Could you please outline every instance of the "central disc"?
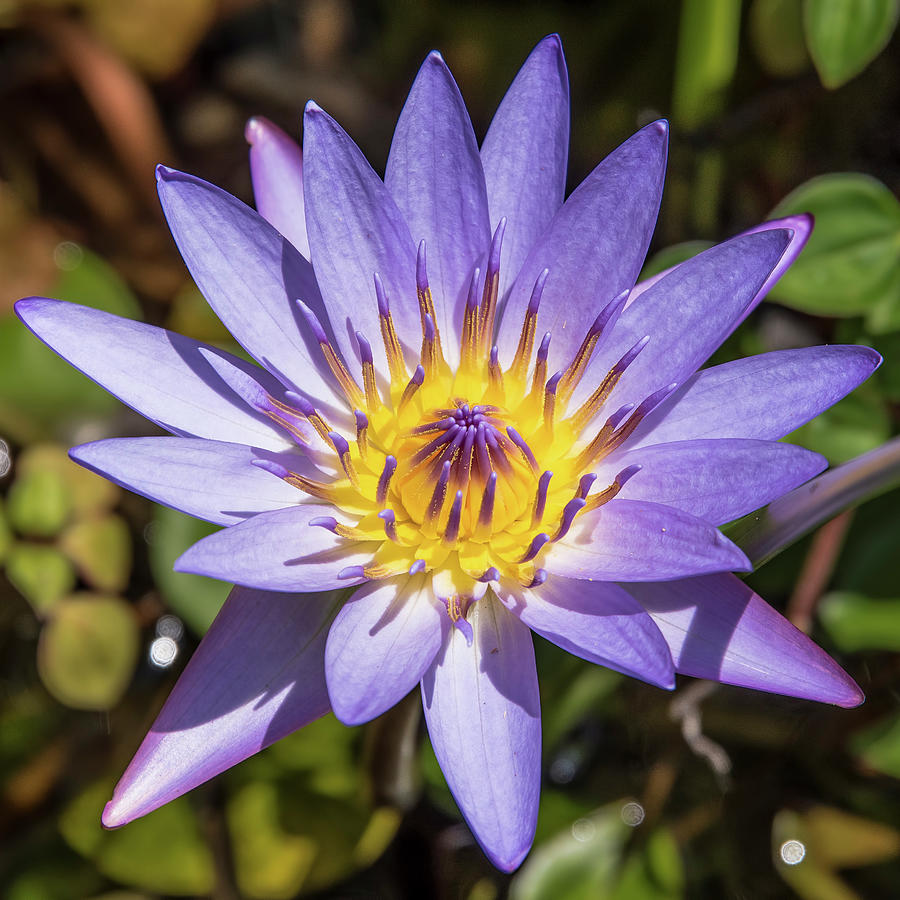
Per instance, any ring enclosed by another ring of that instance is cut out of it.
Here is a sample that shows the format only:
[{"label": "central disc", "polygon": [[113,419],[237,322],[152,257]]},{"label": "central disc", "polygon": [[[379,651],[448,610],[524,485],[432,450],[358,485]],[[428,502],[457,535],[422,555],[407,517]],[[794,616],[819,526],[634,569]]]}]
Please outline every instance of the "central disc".
[{"label": "central disc", "polygon": [[463,399],[455,399],[452,404],[433,410],[401,440],[397,453],[398,469],[396,482],[402,504],[411,519],[422,524],[434,524],[442,531],[452,514],[454,503],[459,507],[459,533],[462,538],[487,540],[495,533],[504,529],[524,513],[534,495],[535,474],[528,460],[531,450],[509,425],[506,412],[494,405],[472,404]]}]

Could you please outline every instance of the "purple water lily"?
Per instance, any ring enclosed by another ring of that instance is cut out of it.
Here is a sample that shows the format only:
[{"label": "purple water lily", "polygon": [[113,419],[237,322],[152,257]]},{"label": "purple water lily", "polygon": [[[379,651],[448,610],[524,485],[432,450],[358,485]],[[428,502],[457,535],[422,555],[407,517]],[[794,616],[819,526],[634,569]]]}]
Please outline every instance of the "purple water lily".
[{"label": "purple water lily", "polygon": [[303,150],[263,119],[247,126],[257,212],[195,177],[160,167],[159,193],[172,233],[196,282],[220,318],[259,366],[197,341],[70,303],[34,298],[17,305],[22,321],[59,354],[174,436],[99,441],[73,449],[74,460],[151,499],[226,527],[186,551],[176,568],[234,582],[235,587],[115,791],[103,823],[117,827],[154,809],[330,710],[349,725],[370,721],[420,683],[430,740],[460,809],[488,857],[505,871],[517,867],[532,844],[538,805],[541,749],[539,697],[530,629],[578,656],[671,690],[679,673],[846,706],[862,702],[860,689],[829,657],[731,573],[751,567],[744,553],[717,529],[813,477],[827,465],[822,456],[778,440],[858,386],[879,365],[878,354],[859,346],[828,346],[770,353],[697,371],[801,251],[812,225],[806,216],[768,222],[635,287],[660,206],[668,126],[652,122],[611,153],[564,202],[569,109],[566,67],[558,38],[538,44],[508,90],[479,149],[462,97],[441,56],[431,53],[421,68],[397,125],[383,182],[333,119],[312,102],[305,111]]}]

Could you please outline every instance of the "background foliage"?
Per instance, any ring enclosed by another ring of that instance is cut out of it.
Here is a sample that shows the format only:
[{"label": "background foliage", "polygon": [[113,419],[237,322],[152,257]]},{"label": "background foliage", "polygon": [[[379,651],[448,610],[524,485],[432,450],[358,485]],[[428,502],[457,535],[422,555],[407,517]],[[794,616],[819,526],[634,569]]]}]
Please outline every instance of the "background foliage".
[{"label": "background foliage", "polygon": [[171,562],[207,527],[124,492],[69,462],[64,449],[84,440],[149,432],[147,424],[40,346],[10,314],[14,299],[32,293],[74,300],[225,345],[230,340],[188,279],[157,207],[153,164],[175,164],[251,199],[242,123],[260,112],[295,134],[304,101],[312,95],[347,127],[377,168],[383,167],[396,114],[426,51],[439,46],[460,82],[480,135],[525,54],[545,32],[561,32],[572,75],[573,123],[569,188],[637,127],[661,114],[673,124],[668,184],[648,272],[658,270],[771,215],[811,210],[818,226],[800,261],[715,359],[823,342],[861,342],[881,350],[886,363],[871,381],[792,438],[840,463],[884,443],[900,425],[900,59],[895,36],[899,0],[645,0],[578,4],[307,0],[1,0],[0,7],[0,447],[0,843],[0,894],[13,900],[176,896],[462,898],[666,900],[683,897],[781,897],[833,900],[894,896],[900,879],[900,497],[896,490],[839,517],[753,574],[752,584],[843,662],[869,695],[864,707],[850,712],[685,679],[672,695],[583,663],[536,638],[545,722],[545,783],[536,850],[512,879],[491,869],[461,822],[423,733],[415,694],[370,726],[350,730],[326,717],[199,790],[118,832],[103,832],[98,813],[179,671],[224,598],[228,586],[171,571]]}]

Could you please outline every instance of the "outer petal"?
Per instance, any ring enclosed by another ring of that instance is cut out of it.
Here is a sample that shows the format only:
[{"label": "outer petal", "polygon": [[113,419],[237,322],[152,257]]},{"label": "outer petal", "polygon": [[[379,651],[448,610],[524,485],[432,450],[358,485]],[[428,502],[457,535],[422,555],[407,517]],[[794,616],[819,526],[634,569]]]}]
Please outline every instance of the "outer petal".
[{"label": "outer petal", "polygon": [[336,601],[333,594],[307,595],[268,593],[235,588],[191,659],[105,808],[102,821],[106,827],[118,827],[150,812],[328,712],[323,660],[325,639]]},{"label": "outer petal", "polygon": [[[777,265],[740,318],[735,327],[762,301],[774,285],[796,259],[807,243],[813,227],[812,215],[800,214],[765,222],[743,232],[738,236],[753,234],[776,229],[789,229],[792,233],[790,241]],[[626,309],[646,290],[677,267],[672,267],[637,284],[630,293],[626,303]]]},{"label": "outer petal", "polygon": [[458,361],[460,328],[470,276],[477,260],[486,251],[491,237],[485,181],[472,124],[457,85],[439,53],[431,52],[422,65],[397,123],[386,168],[385,184],[405,217],[414,241],[426,240],[428,278],[434,298],[438,329],[444,337],[444,352],[452,364]]},{"label": "outer petal", "polygon": [[501,584],[497,589],[502,602],[529,628],[574,655],[667,689],[674,688],[675,675],[671,654],[659,629],[640,604],[616,584],[597,581],[593,582],[552,576],[538,589],[532,590]]},{"label": "outer petal", "polygon": [[826,458],[800,447],[777,442],[731,439],[685,441],[655,445],[614,455],[596,469],[598,490],[604,489],[623,468],[637,464],[643,468],[626,482],[617,496],[622,499],[649,500],[680,509],[715,525],[722,525],[763,506],[823,471],[828,465]]},{"label": "outer petal", "polygon": [[264,117],[253,117],[248,122],[244,134],[250,146],[250,165],[255,201],[258,212],[283,235],[287,238],[307,260],[310,255],[304,208],[302,154],[299,145],[280,129]]},{"label": "outer petal", "polygon": [[193,516],[221,525],[233,525],[258,513],[298,505],[306,496],[279,478],[253,465],[252,460],[268,459],[300,474],[315,478],[319,472],[299,449],[276,454],[240,445],[207,440],[161,437],[103,440],[75,447],[69,454],[75,461],[132,491]]},{"label": "outer petal", "polygon": [[226,192],[196,177],[158,166],[158,190],[168,224],[194,280],[222,322],[249,353],[283,382],[321,402],[334,401],[337,389],[319,347],[295,302],[298,298],[314,310],[327,330],[330,326],[311,267],[295,248],[257,213]]},{"label": "outer petal", "polygon": [[331,316],[338,343],[347,359],[358,357],[354,331],[361,330],[371,342],[381,372],[388,372],[382,345],[373,276],[377,273],[382,277],[399,338],[407,349],[418,353],[421,331],[415,281],[416,251],[406,223],[400,210],[357,146],[331,117],[310,101],[304,115],[304,184],[308,233],[315,274]]},{"label": "outer petal", "polygon": [[235,396],[200,352],[200,348],[217,355],[261,382],[270,392],[280,393],[280,385],[264,371],[223,351],[165,330],[73,303],[41,298],[27,298],[16,303],[16,312],[30,330],[67,361],[150,420],[176,434],[251,444],[277,451],[291,446],[285,435]]},{"label": "outer petal", "polygon": [[826,653],[773,609],[738,578],[726,573],[658,584],[629,584],[624,586],[647,610],[660,628],[671,648],[677,671],[692,676],[849,707],[858,705],[865,699],[858,686]]},{"label": "outer petal", "polygon": [[562,204],[565,190],[569,136],[569,82],[562,46],[558,35],[550,35],[538,43],[518,73],[496,112],[482,146],[481,155],[487,188],[491,230],[495,229],[502,217],[507,217],[500,268],[500,296],[503,297],[522,266],[531,247],[536,243]]},{"label": "outer petal", "polygon": [[530,848],[536,827],[540,781],[540,705],[532,642],[528,629],[488,593],[472,606],[467,617],[475,633],[471,647],[460,629],[450,629],[444,648],[421,682],[425,715],[432,744],[449,786],[469,826],[492,863],[507,872],[516,869]]},{"label": "outer petal", "polygon": [[175,569],[263,590],[316,591],[348,587],[363,582],[363,577],[338,578],[344,568],[370,563],[376,544],[347,541],[326,528],[310,524],[310,520],[322,517],[331,517],[335,510],[332,505],[304,504],[260,514],[208,536],[187,550],[175,563]]},{"label": "outer petal", "polygon": [[652,444],[702,438],[745,438],[773,440],[783,437],[838,401],[871,375],[881,363],[881,356],[869,348],[851,345],[814,347],[771,352],[719,365],[699,372],[642,422],[627,443],[629,448]]},{"label": "outer petal", "polygon": [[625,372],[606,403],[611,410],[625,402],[637,402],[670,382],[680,383],[693,374],[733,329],[774,269],[790,241],[790,231],[770,230],[760,233],[737,237],[709,249],[680,265],[646,291],[619,319],[610,338],[590,362],[575,397],[576,403],[588,395],[615,363],[642,338],[649,335],[651,340]]},{"label": "outer petal", "polygon": [[365,584],[340,611],[330,630],[326,646],[325,666],[330,698],[336,715],[348,725],[357,725],[376,717],[399,701],[419,682],[441,648],[449,620],[436,603],[424,576],[405,577]]},{"label": "outer petal", "polygon": [[567,200],[529,254],[512,287],[500,326],[498,341],[503,359],[511,361],[535,280],[546,267],[551,271],[544,290],[537,326],[538,335],[552,331],[549,363],[551,372],[568,365],[602,306],[635,283],[649,245],[658,212],[665,170],[668,128],[663,120],[644,127],[603,160]]},{"label": "outer petal", "polygon": [[747,570],[751,567],[742,551],[711,525],[675,508],[641,500],[621,500],[616,498],[593,511],[578,516],[569,534],[550,549],[542,565],[551,573],[572,578],[603,581],[658,581],[714,572]]}]

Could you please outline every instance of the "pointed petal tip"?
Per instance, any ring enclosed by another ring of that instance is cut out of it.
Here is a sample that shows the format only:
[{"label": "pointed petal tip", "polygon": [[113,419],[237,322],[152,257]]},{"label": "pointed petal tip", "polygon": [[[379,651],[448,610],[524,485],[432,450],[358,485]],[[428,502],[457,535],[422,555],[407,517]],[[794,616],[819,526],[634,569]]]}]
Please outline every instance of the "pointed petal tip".
[{"label": "pointed petal tip", "polygon": [[183,174],[178,170],[162,164],[158,164],[155,171],[158,184],[175,180]]},{"label": "pointed petal tip", "polygon": [[512,873],[518,869],[530,851],[533,838],[527,842],[527,845],[522,848],[517,850],[512,853],[500,855],[485,847],[482,847],[487,857],[496,868],[508,874]]},{"label": "pointed petal tip", "polygon": [[669,121],[665,118],[660,118],[651,123],[650,127],[654,129],[660,136],[668,136],[669,130]]},{"label": "pointed petal tip", "polygon": [[446,65],[445,61],[440,51],[434,49],[429,52],[425,61],[427,63],[436,63],[443,67],[447,66]]},{"label": "pointed petal tip", "polygon": [[266,117],[260,116],[253,116],[246,122],[244,134],[246,142],[252,146],[261,143],[266,137],[269,130],[275,127]]},{"label": "pointed petal tip", "polygon": [[852,678],[846,675],[847,681],[844,692],[837,698],[833,701],[837,706],[848,709],[855,708],[863,704],[866,698],[864,693]]},{"label": "pointed petal tip", "polygon": [[309,98],[304,108],[304,118],[321,115],[327,117],[328,114],[318,104],[315,100]]},{"label": "pointed petal tip", "polygon": [[134,817],[126,814],[118,808],[119,805],[115,797],[105,805],[101,818],[102,827],[108,830],[112,830],[117,829],[129,823]]}]

